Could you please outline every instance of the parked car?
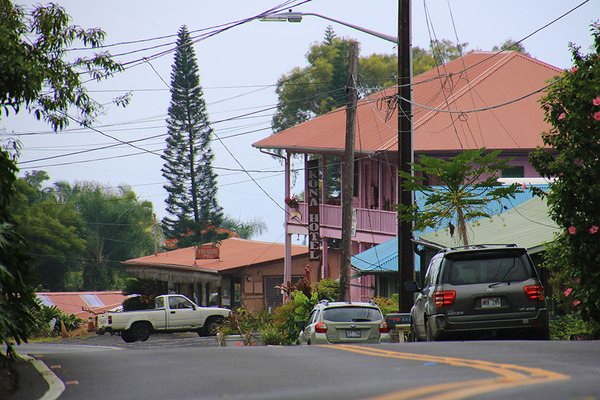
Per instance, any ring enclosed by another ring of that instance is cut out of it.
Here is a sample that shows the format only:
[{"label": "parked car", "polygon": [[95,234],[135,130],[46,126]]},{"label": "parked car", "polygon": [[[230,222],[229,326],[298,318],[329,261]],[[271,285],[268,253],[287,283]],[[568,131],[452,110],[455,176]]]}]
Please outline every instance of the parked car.
[{"label": "parked car", "polygon": [[183,295],[175,294],[156,296],[154,309],[143,310],[112,312],[98,315],[98,324],[97,333],[102,334],[107,332],[119,334],[125,342],[146,341],[153,332],[171,332],[194,331],[201,335],[215,335],[219,327],[223,324],[230,314],[230,310],[217,307],[203,307],[199,306]]},{"label": "parked car", "polygon": [[434,256],[429,264],[424,280],[423,289],[415,282],[405,282],[405,290],[417,293],[414,305],[411,310],[412,323],[409,338],[414,341],[426,340],[430,341],[457,338],[512,338],[549,339],[549,322],[544,290],[534,266],[525,248],[514,245],[476,245],[443,250]]},{"label": "parked car", "polygon": [[297,321],[297,326],[302,330],[298,339],[299,344],[363,343],[391,342],[391,338],[387,324],[379,307],[373,302],[332,302],[323,300],[312,309],[308,321]]}]

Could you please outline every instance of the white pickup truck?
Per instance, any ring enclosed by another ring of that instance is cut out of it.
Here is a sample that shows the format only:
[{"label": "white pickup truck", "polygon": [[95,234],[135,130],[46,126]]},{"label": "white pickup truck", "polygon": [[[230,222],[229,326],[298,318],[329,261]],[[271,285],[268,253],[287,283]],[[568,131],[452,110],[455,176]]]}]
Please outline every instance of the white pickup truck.
[{"label": "white pickup truck", "polygon": [[156,296],[154,309],[117,312],[111,312],[98,315],[97,332],[101,334],[107,332],[120,334],[124,342],[146,341],[152,332],[169,332],[196,331],[200,336],[207,335],[214,335],[220,326],[230,314],[230,310],[216,307],[200,307],[184,296],[179,294]]}]

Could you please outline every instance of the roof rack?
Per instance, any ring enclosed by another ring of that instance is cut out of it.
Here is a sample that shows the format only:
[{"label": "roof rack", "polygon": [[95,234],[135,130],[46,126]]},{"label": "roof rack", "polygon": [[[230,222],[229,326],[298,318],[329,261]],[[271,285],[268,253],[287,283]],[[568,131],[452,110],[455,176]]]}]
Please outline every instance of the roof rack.
[{"label": "roof rack", "polygon": [[512,243],[510,244],[479,244],[462,246],[452,247],[448,247],[444,249],[440,250],[440,252],[446,252],[455,250],[466,249],[483,249],[495,247],[519,247],[516,243]]}]

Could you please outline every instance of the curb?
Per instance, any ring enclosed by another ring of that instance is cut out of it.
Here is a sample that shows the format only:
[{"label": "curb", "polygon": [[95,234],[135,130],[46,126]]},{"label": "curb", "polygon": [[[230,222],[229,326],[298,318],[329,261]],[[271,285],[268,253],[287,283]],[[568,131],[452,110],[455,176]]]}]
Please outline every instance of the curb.
[{"label": "curb", "polygon": [[30,362],[42,376],[48,384],[49,388],[39,400],[56,400],[63,393],[65,389],[65,385],[61,379],[42,361],[31,357],[27,355],[21,355],[21,357]]}]

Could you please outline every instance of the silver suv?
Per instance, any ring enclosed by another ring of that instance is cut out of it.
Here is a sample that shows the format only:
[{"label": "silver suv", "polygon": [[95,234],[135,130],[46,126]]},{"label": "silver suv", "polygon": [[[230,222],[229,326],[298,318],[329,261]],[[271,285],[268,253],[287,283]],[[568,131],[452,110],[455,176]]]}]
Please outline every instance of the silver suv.
[{"label": "silver suv", "polygon": [[366,343],[391,342],[391,337],[382,312],[374,302],[332,302],[323,300],[312,309],[308,321],[297,321],[296,324],[301,330],[298,340],[299,344],[309,344],[354,343]]},{"label": "silver suv", "polygon": [[412,322],[409,339],[416,341],[426,340],[430,341],[457,338],[512,338],[549,339],[548,313],[546,305],[544,290],[534,266],[525,249],[514,245],[477,245],[443,250],[433,257],[428,267],[424,280],[423,288],[419,288],[416,282],[405,282],[405,290],[418,293],[411,311]]}]

